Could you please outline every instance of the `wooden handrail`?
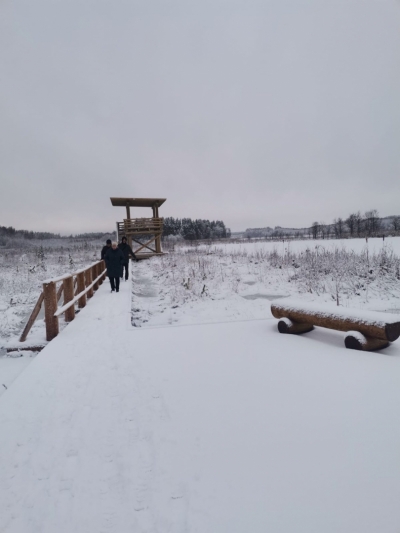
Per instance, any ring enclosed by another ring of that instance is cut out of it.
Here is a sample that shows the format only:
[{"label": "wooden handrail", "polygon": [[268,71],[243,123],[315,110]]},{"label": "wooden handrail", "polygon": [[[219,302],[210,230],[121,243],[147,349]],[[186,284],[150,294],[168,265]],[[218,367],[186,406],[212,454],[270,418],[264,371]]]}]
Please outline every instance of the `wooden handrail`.
[{"label": "wooden handrail", "polygon": [[54,314],[55,317],[57,317],[64,313],[69,309],[83,296],[93,287],[97,284],[104,275],[106,271],[105,269],[92,283],[81,292],[78,294],[71,300],[65,304],[61,307],[60,306]]},{"label": "wooden handrail", "polygon": [[[86,304],[86,297],[90,298],[102,283],[105,278],[106,271],[104,261],[102,260],[89,265],[90,266],[72,273],[43,281],[43,290],[40,295],[19,339],[20,342],[24,342],[36,319],[44,302],[45,311],[46,339],[49,341],[59,334],[59,326],[58,319],[59,315],[65,313],[65,321],[70,323],[75,317],[75,310],[74,305],[77,301],[79,308],[83,308]],[[64,294],[64,304],[58,309],[58,302],[63,292]],[[63,282],[57,291],[56,284],[61,281]],[[75,295],[75,284],[77,288]]]},{"label": "wooden handrail", "polygon": [[163,229],[164,218],[137,218],[135,219],[124,219],[123,222],[118,222],[118,232],[128,234],[128,235],[138,233],[161,233]]},{"label": "wooden handrail", "polygon": [[100,262],[101,264],[101,261],[97,261],[86,267],[82,269],[80,269],[72,273],[66,274],[55,278],[51,278],[43,281],[43,283],[58,282],[70,277],[71,276],[76,276],[81,273],[85,272],[87,269],[91,268],[95,265],[96,265]]},{"label": "wooden handrail", "polygon": [[145,223],[154,222],[163,223],[163,220],[165,220],[161,217],[153,217],[145,218],[141,217],[143,218],[133,218],[123,219],[124,223],[128,222],[137,223]]}]

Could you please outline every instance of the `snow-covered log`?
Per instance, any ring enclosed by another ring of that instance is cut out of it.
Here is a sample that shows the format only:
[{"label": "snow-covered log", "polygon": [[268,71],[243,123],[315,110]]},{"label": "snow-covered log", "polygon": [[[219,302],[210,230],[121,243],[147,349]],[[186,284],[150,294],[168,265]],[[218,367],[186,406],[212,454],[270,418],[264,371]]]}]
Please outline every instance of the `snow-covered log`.
[{"label": "snow-covered log", "polygon": [[[274,317],[280,319],[289,319],[293,325],[279,322],[279,331],[283,333],[300,333],[302,328],[307,325],[318,326],[346,332],[358,332],[368,340],[364,342],[353,336],[354,340],[347,340],[346,346],[354,348],[357,344],[357,349],[376,349],[396,340],[400,335],[400,316],[386,313],[338,307],[334,308],[328,305],[306,302],[289,298],[271,302],[271,311]],[[385,343],[376,343],[366,342],[370,339],[379,339]],[[301,325],[298,331],[292,326]],[[372,344],[376,347],[371,348]]]},{"label": "snow-covered log", "polygon": [[278,329],[280,333],[290,333],[295,334],[308,332],[313,329],[313,325],[309,323],[299,323],[293,322],[288,318],[282,318],[278,323]]},{"label": "snow-covered log", "polygon": [[381,339],[373,338],[367,338],[361,333],[357,331],[349,331],[346,335],[345,340],[345,344],[346,348],[367,351],[371,351],[381,349],[387,347],[389,344],[389,342]]}]

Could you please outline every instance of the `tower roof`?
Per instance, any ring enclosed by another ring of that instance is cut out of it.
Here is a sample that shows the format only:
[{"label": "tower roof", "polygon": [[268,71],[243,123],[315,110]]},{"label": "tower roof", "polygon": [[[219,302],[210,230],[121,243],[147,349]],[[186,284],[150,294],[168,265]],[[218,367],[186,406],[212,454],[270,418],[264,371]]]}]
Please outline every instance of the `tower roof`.
[{"label": "tower roof", "polygon": [[127,207],[127,205],[131,207],[158,207],[162,205],[166,200],[165,198],[129,198],[111,197],[110,199],[113,206]]}]

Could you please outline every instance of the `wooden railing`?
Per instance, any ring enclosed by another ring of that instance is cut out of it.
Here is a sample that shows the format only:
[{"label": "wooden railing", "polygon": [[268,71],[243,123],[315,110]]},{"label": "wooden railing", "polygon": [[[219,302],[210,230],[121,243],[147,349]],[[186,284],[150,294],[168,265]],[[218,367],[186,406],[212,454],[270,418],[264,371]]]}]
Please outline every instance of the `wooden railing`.
[{"label": "wooden railing", "polygon": [[124,219],[123,222],[118,222],[118,231],[119,235],[145,234],[148,233],[161,233],[163,228],[163,218],[136,218],[134,219]]},{"label": "wooden railing", "polygon": [[[59,332],[59,316],[64,313],[66,322],[72,321],[75,317],[75,304],[78,303],[78,308],[84,308],[88,299],[92,297],[105,278],[106,273],[105,262],[101,260],[79,271],[44,281],[42,291],[20,337],[19,341],[24,342],[38,315],[44,302],[46,332],[46,338],[48,342],[57,336]],[[64,299],[62,307],[58,307],[58,302],[63,292]],[[56,284],[62,282],[58,289]]]}]

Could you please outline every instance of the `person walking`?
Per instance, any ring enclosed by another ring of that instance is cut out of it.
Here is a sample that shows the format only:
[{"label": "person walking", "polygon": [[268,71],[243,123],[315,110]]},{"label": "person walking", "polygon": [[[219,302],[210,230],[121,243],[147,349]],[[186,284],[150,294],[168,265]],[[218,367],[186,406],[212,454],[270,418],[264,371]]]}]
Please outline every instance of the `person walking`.
[{"label": "person walking", "polygon": [[128,280],[129,274],[129,255],[131,255],[134,260],[138,261],[131,247],[127,242],[127,238],[126,237],[122,237],[121,242],[118,246],[124,256],[124,261],[123,265],[122,276],[120,277],[123,277],[123,272],[125,268],[125,280]]},{"label": "person walking", "polygon": [[116,242],[112,242],[111,248],[106,252],[104,259],[106,264],[107,270],[107,276],[109,277],[111,288],[111,292],[119,292],[120,279],[122,271],[122,267],[124,260],[124,255],[118,247]]},{"label": "person walking", "polygon": [[104,260],[105,256],[105,255],[110,248],[112,243],[110,239],[107,239],[106,244],[102,249],[101,252],[101,259]]}]

